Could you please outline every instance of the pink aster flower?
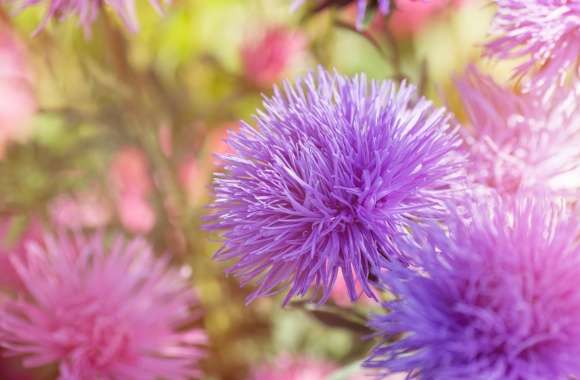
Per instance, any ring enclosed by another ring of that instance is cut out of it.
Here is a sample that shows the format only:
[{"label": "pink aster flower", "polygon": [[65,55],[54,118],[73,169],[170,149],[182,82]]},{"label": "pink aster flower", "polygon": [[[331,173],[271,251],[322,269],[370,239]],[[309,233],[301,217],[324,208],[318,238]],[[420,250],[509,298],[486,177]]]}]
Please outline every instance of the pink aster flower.
[{"label": "pink aster flower", "polygon": [[259,38],[246,41],[241,48],[240,53],[245,77],[254,84],[260,87],[269,87],[276,82],[283,78],[293,63],[297,62],[304,53],[306,43],[306,39],[304,35],[297,31],[293,31],[281,26],[277,26],[267,29]]},{"label": "pink aster flower", "polygon": [[580,85],[571,90],[563,89],[552,99],[543,99],[532,95],[520,95],[498,85],[489,77],[482,75],[474,68],[470,68],[464,77],[457,82],[467,113],[470,127],[464,134],[467,148],[471,154],[470,171],[472,179],[476,182],[495,189],[502,193],[514,193],[520,190],[545,189],[564,193],[577,192],[580,188],[580,105]]},{"label": "pink aster flower", "polygon": [[274,361],[261,366],[251,374],[249,380],[319,380],[324,379],[337,369],[336,365],[325,361],[303,357],[292,357],[288,355],[282,355]]},{"label": "pink aster flower", "polygon": [[30,220],[26,226],[20,231],[14,228],[14,223],[15,219],[11,217],[6,217],[0,223],[0,287],[11,290],[21,289],[22,283],[14,268],[11,260],[14,256],[19,257],[22,253],[25,246],[32,241],[39,241],[41,237],[42,231],[40,222],[36,219]]},{"label": "pink aster flower", "polygon": [[16,142],[23,142],[30,138],[32,131],[32,120],[37,108],[36,100],[32,86],[30,69],[26,59],[26,54],[24,46],[7,26],[0,24],[0,159],[4,156],[7,145]]},{"label": "pink aster flower", "polygon": [[396,6],[387,22],[389,30],[399,38],[411,36],[421,31],[431,22],[447,10],[460,5],[465,0],[396,0]]},{"label": "pink aster flower", "polygon": [[115,156],[111,164],[110,173],[110,179],[120,220],[124,227],[128,230],[135,233],[147,233],[153,228],[156,222],[156,217],[155,212],[150,203],[149,198],[153,189],[147,159],[143,151],[134,147],[123,147]]},{"label": "pink aster flower", "polygon": [[580,1],[576,0],[496,0],[498,7],[498,11],[492,26],[492,39],[486,46],[486,55],[503,59],[523,58],[524,62],[515,68],[514,77],[527,77],[526,87],[529,90],[544,90],[548,87],[564,80],[571,72],[578,77],[580,73]]},{"label": "pink aster flower", "polygon": [[183,380],[200,375],[197,364],[203,352],[200,346],[205,343],[206,337],[202,331],[191,326],[193,319],[192,309],[197,301],[188,279],[169,266],[167,257],[157,259],[148,245],[139,239],[127,242],[120,238],[114,239],[108,247],[99,234],[86,239],[78,235],[72,237],[64,235],[47,236],[43,245],[28,244],[25,257],[13,260],[14,265],[26,288],[17,298],[6,302],[0,314],[0,343],[12,355],[24,356],[23,364],[28,367],[37,367],[52,364],[58,364],[60,380],[116,379],[131,380]]},{"label": "pink aster flower", "polygon": [[[62,20],[72,15],[76,16],[86,35],[90,34],[92,25],[97,18],[103,7],[109,7],[123,22],[129,31],[133,32],[137,32],[139,28],[135,0],[14,0],[20,8],[25,8],[37,5],[40,3],[46,3],[47,9],[44,19],[36,31],[38,31],[44,28],[48,22],[54,19]],[[162,13],[161,5],[158,0],[149,0],[149,3],[160,13]]]}]

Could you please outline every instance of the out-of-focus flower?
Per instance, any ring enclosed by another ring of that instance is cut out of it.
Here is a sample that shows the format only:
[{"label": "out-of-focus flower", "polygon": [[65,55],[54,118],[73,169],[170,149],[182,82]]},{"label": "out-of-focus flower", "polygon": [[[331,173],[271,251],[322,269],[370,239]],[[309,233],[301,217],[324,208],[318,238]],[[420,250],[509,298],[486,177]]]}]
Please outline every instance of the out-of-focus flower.
[{"label": "out-of-focus flower", "polygon": [[140,149],[132,147],[124,147],[117,153],[112,162],[110,172],[110,178],[114,194],[118,212],[123,226],[133,233],[147,233],[154,227],[156,220],[156,214],[149,201],[149,197],[152,189],[152,182],[149,173],[149,168],[145,154]]},{"label": "out-of-focus flower", "polygon": [[[340,7],[348,5],[352,3],[356,3],[357,11],[357,18],[356,25],[359,30],[363,27],[369,6],[377,8],[382,15],[387,15],[390,11],[390,0],[322,0],[317,2],[318,3],[315,7],[314,11],[318,11],[326,8],[330,6],[338,6]],[[306,2],[306,0],[294,0],[292,7],[296,9]]]},{"label": "out-of-focus flower", "polygon": [[16,36],[7,26],[0,24],[0,149],[0,159],[4,156],[6,147],[9,143],[26,141],[32,135],[31,122],[37,108],[37,104],[31,82],[30,69],[26,61],[26,53],[23,46]]},{"label": "out-of-focus flower", "polygon": [[179,177],[188,197],[188,200],[190,204],[195,206],[200,205],[206,194],[206,190],[208,183],[208,173],[201,168],[198,161],[195,157],[188,157],[181,165],[179,169]]},{"label": "out-of-focus flower", "polygon": [[221,158],[224,155],[233,153],[232,148],[228,145],[227,140],[228,134],[238,132],[240,128],[240,122],[229,122],[218,128],[211,130],[208,134],[204,144],[204,150],[211,161],[212,166],[220,166],[224,163]]},{"label": "out-of-focus flower", "polygon": [[147,200],[141,197],[133,196],[128,196],[120,197],[117,202],[117,207],[121,223],[128,231],[139,234],[146,234],[155,226],[156,220],[156,216],[155,212]]},{"label": "out-of-focus flower", "polygon": [[240,54],[245,77],[254,84],[261,87],[268,87],[277,82],[285,76],[294,63],[298,62],[303,58],[306,44],[306,37],[299,31],[291,30],[281,26],[276,26],[265,30],[264,34],[259,38],[246,41],[241,48]]},{"label": "out-of-focus flower", "polygon": [[259,286],[248,300],[288,288],[285,304],[294,296],[304,296],[312,288],[323,289],[323,300],[328,299],[339,271],[343,274],[352,300],[357,299],[356,282],[369,297],[374,297],[369,278],[393,258],[404,259],[397,248],[398,238],[410,230],[419,229],[422,221],[443,216],[441,201],[451,196],[449,188],[462,179],[462,158],[456,151],[461,141],[445,110],[436,108],[427,100],[418,96],[415,87],[405,84],[398,87],[392,82],[368,81],[364,75],[350,78],[320,70],[318,75],[310,74],[293,85],[285,83],[283,92],[276,88],[274,96],[264,101],[265,111],[258,114],[256,128],[244,123],[239,132],[229,136],[228,143],[235,153],[223,156],[225,172],[215,174],[213,211],[208,220],[208,229],[224,231],[224,245],[216,254],[217,260],[238,260],[229,271],[239,275],[243,285],[257,278]]},{"label": "out-of-focus flower", "polygon": [[396,0],[396,6],[388,20],[387,24],[389,29],[396,36],[400,38],[407,37],[415,34],[421,31],[427,24],[450,8],[461,5],[465,0]]},{"label": "out-of-focus flower", "polygon": [[37,219],[30,220],[23,230],[16,236],[12,236],[12,229],[14,221],[14,217],[6,217],[0,223],[0,287],[6,288],[12,290],[22,288],[22,284],[11,262],[11,257],[21,255],[26,245],[33,241],[39,241],[42,235],[42,231],[40,223]]},{"label": "out-of-focus flower", "polygon": [[[352,306],[352,303],[348,288],[343,276],[340,272],[337,277],[330,296],[331,300],[337,305],[344,307],[348,307]],[[374,302],[374,300],[370,299],[363,293],[359,284],[355,282],[355,289],[360,296],[358,300],[360,302]]]},{"label": "out-of-focus flower", "polygon": [[143,380],[148,379],[188,379],[199,375],[197,364],[203,352],[200,346],[205,343],[206,338],[203,332],[190,326],[193,320],[191,308],[198,302],[188,280],[169,266],[167,258],[156,258],[148,245],[139,239],[127,243],[121,238],[114,239],[110,248],[106,247],[102,236],[98,235],[88,238],[61,235],[45,237],[44,248],[39,245],[28,246],[25,258],[12,261],[26,289],[18,297],[5,303],[2,308],[0,341],[8,353],[25,356],[23,362],[26,367],[36,367],[56,363],[59,367],[61,380],[110,379]]},{"label": "out-of-focus flower", "polygon": [[492,25],[492,39],[486,46],[486,55],[503,59],[522,58],[527,59],[514,70],[514,77],[527,77],[526,88],[543,92],[550,86],[557,84],[563,80],[570,73],[578,78],[580,74],[580,2],[576,0],[496,0],[498,11]]},{"label": "out-of-focus flower", "polygon": [[[107,7],[114,11],[130,32],[137,32],[139,28],[135,0],[14,0],[19,9],[35,6],[41,3],[46,4],[47,9],[44,19],[36,31],[43,29],[51,20],[63,20],[73,15],[77,17],[80,24],[86,35],[90,35],[92,25],[97,18],[103,7]],[[149,3],[160,13],[162,13],[162,7],[158,0],[149,0]]]},{"label": "out-of-focus flower", "polygon": [[111,211],[110,206],[102,196],[95,192],[86,191],[71,195],[61,195],[52,201],[49,207],[52,220],[58,226],[73,230],[77,230],[85,228],[96,228],[103,227],[109,223],[111,219]]},{"label": "out-of-focus flower", "polygon": [[[412,372],[417,378],[434,380],[545,379],[564,380],[580,376],[580,294],[576,280],[580,275],[580,246],[577,238],[580,231],[580,224],[566,212],[563,205],[540,198],[527,197],[504,200],[493,197],[475,205],[467,205],[467,216],[453,218],[448,221],[449,232],[434,231],[427,240],[416,246],[416,256],[421,258],[420,270],[398,268],[398,274],[382,278],[397,299],[384,304],[389,313],[372,318],[371,325],[385,341],[375,348],[366,366],[382,369],[385,373]],[[400,337],[394,343],[392,337]]]},{"label": "out-of-focus flower", "polygon": [[465,132],[466,145],[471,154],[470,167],[470,175],[474,181],[493,188],[503,193],[513,193],[522,189],[547,189],[557,191],[578,191],[580,187],[580,110],[580,86],[570,89],[562,89],[560,93],[547,100],[533,95],[518,95],[507,89],[499,86],[489,77],[482,75],[474,68],[470,68],[464,77],[457,82],[469,119],[470,129]]},{"label": "out-of-focus flower", "polygon": [[324,379],[332,373],[337,368],[334,364],[325,361],[303,357],[292,357],[284,354],[271,363],[266,364],[260,367],[251,374],[249,380],[319,380]]}]

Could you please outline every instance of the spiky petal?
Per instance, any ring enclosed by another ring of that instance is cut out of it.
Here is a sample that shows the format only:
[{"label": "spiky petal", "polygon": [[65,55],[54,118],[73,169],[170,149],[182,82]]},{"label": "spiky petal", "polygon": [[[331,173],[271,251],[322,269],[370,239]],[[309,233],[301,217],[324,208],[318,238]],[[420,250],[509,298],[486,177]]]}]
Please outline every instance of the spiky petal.
[{"label": "spiky petal", "polygon": [[216,255],[217,259],[238,261],[229,271],[238,275],[244,284],[256,279],[259,285],[249,300],[290,287],[285,302],[295,296],[303,296],[312,288],[322,289],[327,300],[339,272],[343,274],[352,301],[360,294],[355,285],[359,283],[363,292],[373,298],[369,280],[391,259],[403,259],[397,248],[397,239],[424,221],[442,217],[441,201],[451,196],[451,186],[461,181],[462,158],[456,151],[461,141],[445,110],[436,108],[427,100],[418,96],[415,87],[405,84],[399,87],[388,81],[370,81],[363,75],[350,78],[320,70],[317,74],[310,74],[293,85],[286,82],[282,91],[276,87],[274,96],[264,100],[265,110],[258,113],[255,128],[247,124],[229,137],[228,143],[235,152],[223,156],[226,172],[216,174],[214,182],[215,197],[208,225],[209,229],[223,231],[224,245]]},{"label": "spiky petal", "polygon": [[486,46],[486,55],[503,59],[525,59],[514,71],[514,76],[520,78],[525,77],[526,89],[543,92],[552,86],[559,84],[570,74],[576,78],[580,78],[580,0],[496,0],[498,11],[492,25],[492,39]]},{"label": "spiky petal", "polygon": [[546,190],[567,193],[578,194],[580,188],[580,86],[559,89],[551,98],[545,98],[532,94],[522,95],[500,86],[489,77],[482,74],[472,67],[457,83],[468,117],[468,128],[464,130],[466,147],[470,154],[469,172],[472,179],[477,183],[493,188],[502,193],[514,193],[521,190]]},{"label": "spiky petal", "polygon": [[112,379],[143,380],[170,379],[188,379],[200,375],[196,365],[203,351],[198,346],[206,341],[202,330],[190,327],[193,320],[191,307],[196,306],[196,298],[187,279],[169,267],[167,258],[155,258],[149,246],[139,239],[127,243],[121,238],[115,239],[109,250],[105,246],[101,235],[95,235],[89,239],[61,235],[47,237],[42,245],[30,244],[23,259],[14,258],[13,263],[25,287],[16,298],[3,304],[0,313],[0,344],[10,355],[24,355],[23,365],[30,367],[58,364],[60,380]]},{"label": "spiky petal", "polygon": [[536,198],[525,197],[513,200],[486,199],[468,207],[467,216],[454,218],[448,222],[449,232],[432,233],[422,244],[415,246],[417,257],[422,258],[420,271],[401,267],[397,276],[384,277],[384,281],[397,299],[384,304],[388,314],[375,316],[370,323],[383,340],[374,350],[366,366],[382,369],[385,373],[408,372],[418,379],[443,380],[539,380],[543,379],[564,380],[580,376],[580,292],[576,283],[580,273],[580,246],[578,240],[580,226],[577,219],[568,214],[562,204]]}]

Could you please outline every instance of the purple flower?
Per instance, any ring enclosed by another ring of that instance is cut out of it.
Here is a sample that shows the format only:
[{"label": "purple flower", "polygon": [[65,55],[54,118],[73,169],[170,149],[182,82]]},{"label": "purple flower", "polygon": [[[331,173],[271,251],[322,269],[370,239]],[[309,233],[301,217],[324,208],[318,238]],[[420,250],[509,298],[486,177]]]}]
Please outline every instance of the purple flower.
[{"label": "purple flower", "polygon": [[324,291],[323,301],[328,298],[340,269],[352,300],[359,296],[355,284],[359,284],[365,294],[374,297],[368,280],[397,252],[397,239],[413,228],[419,228],[419,221],[440,217],[443,212],[441,201],[452,195],[450,185],[461,179],[462,157],[456,152],[460,139],[445,110],[436,108],[426,99],[417,97],[416,88],[403,83],[399,88],[392,82],[368,81],[364,75],[349,78],[320,69],[318,75],[310,74],[293,85],[286,81],[283,92],[275,87],[274,96],[264,101],[265,111],[260,111],[256,117],[257,127],[243,124],[239,132],[230,135],[228,143],[235,153],[223,155],[225,173],[217,173],[214,181],[215,197],[208,227],[213,230],[223,230],[225,243],[216,255],[217,259],[238,261],[229,271],[238,275],[244,284],[256,279],[259,285],[249,300],[289,287],[285,303],[295,296],[304,296],[312,286]]},{"label": "purple flower", "polygon": [[520,190],[545,189],[561,192],[577,192],[580,188],[580,104],[580,86],[559,89],[551,98],[543,99],[533,94],[519,95],[498,85],[489,77],[482,75],[474,68],[470,68],[464,77],[457,81],[458,87],[466,109],[470,128],[464,130],[466,147],[470,154],[469,174],[474,182],[493,188],[502,193],[514,193]]},{"label": "purple flower", "polygon": [[183,380],[199,376],[197,364],[204,351],[199,347],[206,342],[205,334],[191,325],[194,317],[192,308],[198,303],[188,279],[169,266],[167,258],[156,258],[148,245],[139,238],[128,243],[119,238],[115,239],[108,249],[100,235],[85,239],[78,235],[73,238],[65,234],[55,237],[48,236],[42,244],[30,243],[23,258],[16,257],[12,262],[24,286],[15,299],[3,302],[0,314],[0,343],[7,353],[26,356],[23,361],[25,367],[37,367],[56,363],[59,368],[59,380],[113,379],[140,380],[166,379]]},{"label": "purple flower", "polygon": [[[43,29],[50,20],[55,19],[62,20],[72,15],[76,15],[85,32],[86,36],[90,34],[92,25],[99,14],[103,6],[108,6],[116,13],[131,32],[137,32],[139,28],[137,17],[137,12],[135,4],[135,0],[14,0],[18,3],[20,8],[24,8],[44,2],[48,3],[45,17],[37,31]],[[158,0],[148,0],[151,4],[158,12],[162,12],[161,7]]]},{"label": "purple flower", "polygon": [[[322,9],[334,4],[338,6],[344,6],[356,2],[357,10],[357,19],[356,24],[358,29],[362,29],[365,19],[368,6],[369,8],[369,3],[374,6],[378,6],[378,9],[381,14],[386,15],[390,12],[390,0],[324,0],[322,1],[318,1],[318,9]],[[296,9],[302,5],[306,0],[295,0],[291,8]]]},{"label": "purple flower", "polygon": [[527,77],[526,89],[538,90],[542,92],[551,86],[564,80],[571,72],[577,79],[580,72],[580,2],[576,0],[496,0],[498,7],[498,11],[492,25],[492,33],[493,39],[486,46],[486,55],[503,59],[522,58],[526,59],[514,70],[514,77]]},{"label": "purple flower", "polygon": [[399,274],[385,277],[384,282],[397,298],[384,304],[389,314],[374,316],[370,323],[383,341],[374,349],[365,366],[381,369],[385,374],[403,372],[414,373],[414,378],[434,380],[566,380],[580,375],[580,293],[577,282],[580,277],[580,224],[566,212],[561,204],[541,198],[525,197],[513,200],[486,199],[468,207],[467,217],[450,219],[448,233],[434,232],[420,245],[415,246],[417,257],[422,258],[419,270],[401,268]]}]

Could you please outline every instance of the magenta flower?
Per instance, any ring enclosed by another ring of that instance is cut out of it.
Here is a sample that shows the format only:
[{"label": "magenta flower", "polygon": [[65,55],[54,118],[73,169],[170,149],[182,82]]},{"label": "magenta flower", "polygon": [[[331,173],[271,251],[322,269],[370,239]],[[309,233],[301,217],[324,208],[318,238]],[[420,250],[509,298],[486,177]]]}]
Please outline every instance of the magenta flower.
[{"label": "magenta flower", "polygon": [[514,70],[514,77],[527,77],[526,88],[543,92],[550,86],[561,83],[569,73],[577,78],[580,73],[580,2],[575,0],[497,0],[498,12],[492,24],[492,39],[486,46],[486,55],[503,59],[522,58],[526,60]]},{"label": "magenta flower", "polygon": [[549,99],[542,99],[534,94],[520,95],[498,85],[489,77],[482,75],[474,68],[470,68],[464,77],[457,81],[469,120],[469,128],[464,131],[466,146],[471,156],[469,172],[474,182],[493,188],[502,193],[513,193],[523,189],[545,189],[561,192],[580,191],[580,109],[580,86],[570,89],[560,89],[557,94]]},{"label": "magenta flower", "polygon": [[33,134],[32,121],[38,106],[32,83],[32,76],[30,66],[27,61],[25,47],[14,32],[0,21],[0,148],[0,159],[4,158],[8,146],[13,143],[27,141]]},{"label": "magenta flower", "polygon": [[542,199],[525,197],[513,200],[477,199],[477,205],[468,205],[466,218],[456,217],[447,221],[448,232],[433,231],[429,238],[414,248],[421,264],[421,270],[399,268],[398,275],[384,276],[385,283],[397,298],[384,304],[388,313],[373,317],[371,325],[384,340],[375,348],[367,366],[381,370],[386,374],[403,372],[414,374],[412,378],[435,380],[566,380],[580,377],[580,294],[577,281],[580,276],[580,224],[562,205]]},{"label": "magenta flower", "polygon": [[[129,31],[133,32],[137,32],[139,28],[137,17],[137,10],[135,4],[135,0],[14,0],[20,8],[24,8],[37,5],[40,3],[47,3],[47,10],[43,21],[37,30],[43,29],[50,20],[56,19],[61,20],[69,17],[73,15],[77,16],[80,24],[84,30],[86,35],[90,34],[92,25],[98,16],[104,6],[111,8],[123,22]],[[161,6],[158,0],[149,0],[150,4],[160,13],[162,12]]]},{"label": "magenta flower", "polygon": [[[389,14],[390,10],[390,0],[319,0],[317,6],[320,10],[324,8],[331,5],[336,5],[341,7],[352,3],[356,3],[357,11],[357,19],[356,24],[358,29],[361,29],[363,27],[365,19],[367,16],[367,11],[370,5],[374,7],[378,7],[379,12],[384,15]],[[292,6],[295,10],[302,5],[306,0],[295,0]]]},{"label": "magenta flower", "polygon": [[303,34],[297,31],[293,31],[283,27],[270,27],[259,39],[255,40],[246,41],[241,50],[241,58],[246,79],[255,85],[261,87],[269,87],[283,78],[293,64],[301,60],[305,54],[306,38]]},{"label": "magenta flower", "polygon": [[343,275],[351,301],[362,293],[373,298],[372,277],[389,261],[406,259],[398,248],[398,239],[413,229],[420,229],[423,222],[444,216],[443,200],[453,197],[452,188],[462,181],[463,158],[457,151],[461,140],[448,114],[417,94],[415,87],[405,84],[400,86],[388,81],[369,81],[362,75],[351,78],[321,70],[309,75],[293,84],[285,82],[283,91],[275,88],[274,97],[264,100],[265,109],[256,116],[256,128],[245,123],[238,132],[230,134],[228,141],[234,152],[223,156],[225,171],[216,174],[214,182],[215,197],[208,225],[208,229],[223,231],[224,245],[216,255],[216,259],[237,261],[230,270],[245,284],[255,280],[259,285],[248,300],[289,289],[284,302],[295,296],[304,296],[312,289],[323,290],[322,302],[328,298],[339,273]]},{"label": "magenta flower", "polygon": [[0,315],[0,343],[9,354],[24,356],[23,362],[26,367],[36,367],[54,363],[58,364],[61,380],[114,379],[139,380],[183,380],[199,376],[197,363],[202,355],[201,347],[206,339],[203,331],[190,327],[193,319],[192,308],[198,303],[188,280],[175,270],[169,267],[167,258],[156,258],[148,245],[141,239],[126,242],[120,238],[114,239],[109,249],[99,234],[87,239],[79,236],[46,236],[44,245],[28,244],[25,257],[12,260],[17,272],[26,287],[16,299],[5,302]]}]

